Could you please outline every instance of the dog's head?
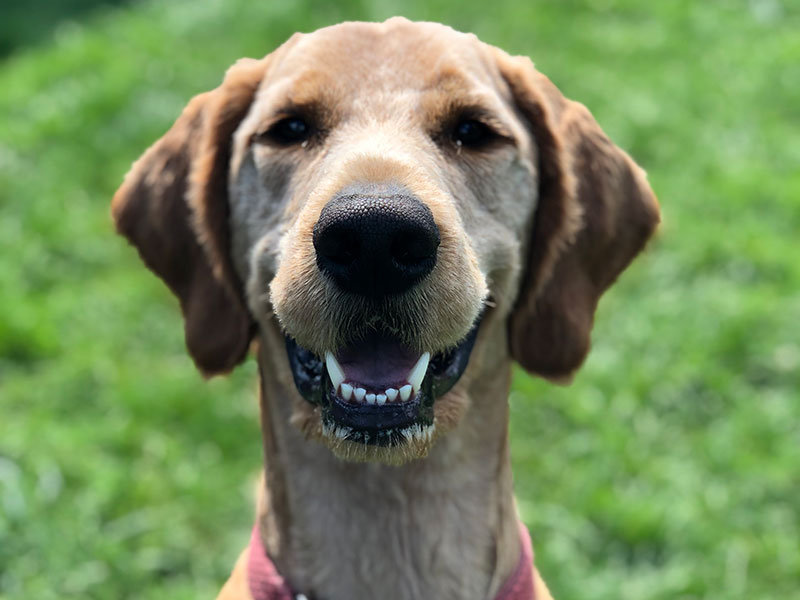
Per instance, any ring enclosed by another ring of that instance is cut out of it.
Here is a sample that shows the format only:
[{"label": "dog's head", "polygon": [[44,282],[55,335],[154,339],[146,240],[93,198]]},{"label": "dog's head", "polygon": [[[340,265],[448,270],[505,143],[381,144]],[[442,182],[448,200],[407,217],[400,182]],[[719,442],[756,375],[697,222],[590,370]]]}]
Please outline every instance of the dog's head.
[{"label": "dog's head", "polygon": [[659,221],[657,203],[641,169],[608,140],[584,106],[567,100],[526,58],[514,58],[469,36],[439,25],[394,19],[382,24],[349,23],[294,37],[265,59],[237,61],[218,88],[193,99],[171,129],[133,166],[111,207],[119,230],[137,247],[144,261],[178,295],[185,318],[187,346],[199,369],[209,375],[227,371],[243,359],[253,335],[280,326],[295,385],[295,420],[308,435],[320,437],[342,456],[394,459],[425,455],[435,433],[454,426],[467,405],[461,379],[482,324],[489,320],[507,327],[507,346],[494,351],[509,354],[529,371],[558,381],[570,377],[586,357],[595,308],[600,296],[641,249]]}]

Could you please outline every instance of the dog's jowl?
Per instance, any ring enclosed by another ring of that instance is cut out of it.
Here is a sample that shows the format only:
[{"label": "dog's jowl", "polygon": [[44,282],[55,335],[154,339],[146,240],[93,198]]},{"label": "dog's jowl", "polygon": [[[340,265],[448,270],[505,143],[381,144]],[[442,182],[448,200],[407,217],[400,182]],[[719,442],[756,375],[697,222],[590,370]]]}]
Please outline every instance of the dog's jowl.
[{"label": "dog's jowl", "polygon": [[380,24],[348,23],[293,37],[262,60],[242,59],[231,67],[218,88],[193,98],[174,124],[134,165],[114,198],[112,212],[119,231],[137,248],[145,264],[167,284],[181,302],[188,350],[200,371],[208,376],[231,371],[251,350],[259,364],[265,472],[252,539],[219,597],[227,599],[312,598],[321,600],[551,598],[534,565],[527,531],[520,525],[513,498],[508,447],[508,394],[513,360],[531,373],[556,381],[568,381],[587,356],[594,313],[599,297],[642,249],[659,222],[658,205],[642,170],[605,136],[585,106],[569,100],[529,62],[440,25],[395,19]]}]

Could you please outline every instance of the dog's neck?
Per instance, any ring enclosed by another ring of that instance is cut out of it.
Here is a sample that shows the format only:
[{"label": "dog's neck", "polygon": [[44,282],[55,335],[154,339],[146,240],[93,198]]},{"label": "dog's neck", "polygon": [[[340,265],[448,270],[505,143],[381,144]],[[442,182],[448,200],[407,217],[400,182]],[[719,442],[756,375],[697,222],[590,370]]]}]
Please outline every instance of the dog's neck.
[{"label": "dog's neck", "polygon": [[[438,439],[428,456],[399,467],[341,461],[319,442],[306,440],[297,428],[290,425],[294,392],[280,335],[266,331],[262,336],[259,358],[260,371],[272,376],[262,377],[261,404],[265,454],[265,487],[259,509],[259,521],[265,546],[277,568],[298,593],[325,600],[364,598],[493,598],[516,565],[520,550],[517,516],[513,498],[508,442],[508,392],[510,380],[509,357],[472,356],[470,384],[466,390],[471,401],[458,426]],[[477,345],[482,348],[506,347],[503,339]],[[503,337],[505,333],[497,326],[487,333]]]}]

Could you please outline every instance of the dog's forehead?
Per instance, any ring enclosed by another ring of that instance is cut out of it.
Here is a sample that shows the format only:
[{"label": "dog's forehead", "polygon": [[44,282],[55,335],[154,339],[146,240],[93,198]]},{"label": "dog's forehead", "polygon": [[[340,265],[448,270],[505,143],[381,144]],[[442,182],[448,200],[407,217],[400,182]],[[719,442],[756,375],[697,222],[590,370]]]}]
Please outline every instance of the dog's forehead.
[{"label": "dog's forehead", "polygon": [[474,35],[462,33],[437,23],[418,23],[397,18],[381,23],[346,23],[295,36],[275,52],[273,65],[263,84],[289,96],[293,104],[312,100],[304,95],[334,94],[347,97],[352,101],[354,97],[372,93],[424,92],[445,87],[466,92],[479,88],[496,87],[498,78],[484,45]]}]

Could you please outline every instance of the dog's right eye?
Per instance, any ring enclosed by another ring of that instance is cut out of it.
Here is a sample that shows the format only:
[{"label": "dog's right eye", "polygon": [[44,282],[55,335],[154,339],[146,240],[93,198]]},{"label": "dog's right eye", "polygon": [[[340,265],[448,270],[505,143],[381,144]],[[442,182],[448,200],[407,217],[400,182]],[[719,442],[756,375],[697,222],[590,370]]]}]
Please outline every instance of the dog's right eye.
[{"label": "dog's right eye", "polygon": [[268,141],[282,145],[291,145],[301,143],[309,139],[312,134],[312,127],[303,119],[299,117],[287,117],[279,121],[270,127],[261,137]]}]

